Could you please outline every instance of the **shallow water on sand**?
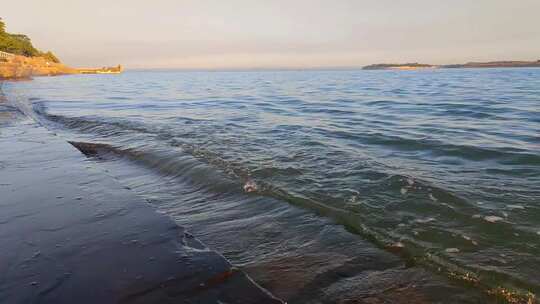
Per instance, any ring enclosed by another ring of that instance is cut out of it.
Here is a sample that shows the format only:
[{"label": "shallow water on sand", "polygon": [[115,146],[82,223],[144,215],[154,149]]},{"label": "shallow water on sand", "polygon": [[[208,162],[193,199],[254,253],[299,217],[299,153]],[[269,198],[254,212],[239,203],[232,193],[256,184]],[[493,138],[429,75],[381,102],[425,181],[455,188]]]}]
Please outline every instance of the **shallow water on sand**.
[{"label": "shallow water on sand", "polygon": [[275,293],[290,300],[333,302],[354,298],[389,297],[388,301],[414,296],[425,301],[460,302],[465,299],[456,298],[456,288],[468,299],[478,299],[477,291],[502,295],[508,291],[540,293],[540,143],[540,69],[427,70],[423,71],[176,72],[170,71],[133,71],[120,75],[38,78],[31,82],[6,84],[3,89],[22,107],[33,110],[38,119],[70,140],[102,143],[99,162],[113,175],[200,237]]}]

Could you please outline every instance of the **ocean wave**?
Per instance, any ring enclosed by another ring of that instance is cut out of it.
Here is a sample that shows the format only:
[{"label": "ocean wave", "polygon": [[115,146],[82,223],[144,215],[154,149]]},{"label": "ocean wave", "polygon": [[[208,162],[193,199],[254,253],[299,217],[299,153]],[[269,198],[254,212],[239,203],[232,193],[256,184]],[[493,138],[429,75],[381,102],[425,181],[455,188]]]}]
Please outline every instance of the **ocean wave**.
[{"label": "ocean wave", "polygon": [[365,83],[363,76],[347,83],[349,77],[317,87],[304,83],[294,90],[281,83],[275,87],[264,81],[244,89],[237,83],[222,86],[219,92],[206,93],[175,81],[179,88],[166,86],[176,94],[145,94],[144,90],[118,89],[118,95],[127,98],[92,101],[69,94],[33,99],[34,110],[43,123],[69,139],[89,156],[106,161],[110,158],[143,167],[170,183],[189,183],[195,189],[190,199],[207,192],[218,198],[226,196],[237,202],[236,209],[251,198],[281,202],[285,206],[297,206],[337,223],[382,248],[403,257],[408,265],[420,265],[483,290],[503,295],[511,290],[538,292],[540,284],[529,268],[539,264],[534,258],[540,255],[538,243],[538,190],[540,157],[535,148],[535,89],[531,87],[521,95],[500,93],[497,87],[480,92],[468,79],[439,74],[447,81],[394,79],[396,83],[381,85],[374,79]]},{"label": "ocean wave", "polygon": [[[496,290],[501,282],[512,282],[512,288],[520,290],[533,290],[537,287],[518,277],[515,273],[481,266],[475,267],[454,259],[452,255],[455,251],[441,250],[437,247],[393,231],[388,231],[381,227],[369,226],[376,214],[362,213],[331,206],[302,194],[286,189],[280,188],[251,176],[246,176],[242,179],[236,180],[212,166],[201,162],[185,152],[145,151],[138,151],[134,149],[124,149],[107,144],[83,142],[70,142],[78,149],[87,156],[105,159],[112,157],[126,158],[157,172],[164,177],[173,178],[196,187],[197,191],[213,192],[219,195],[256,195],[270,197],[310,211],[322,217],[328,218],[343,226],[350,232],[361,236],[381,248],[398,255],[404,259],[408,265],[421,265],[449,277],[488,291]],[[431,186],[410,176],[392,175],[385,178],[391,186],[402,189],[406,186],[410,189],[426,189],[431,196],[431,201],[461,201],[464,207],[470,207],[466,201],[457,197],[449,191]],[[415,220],[415,224],[426,224],[438,220],[432,218]],[[461,216],[465,218],[470,218],[467,214],[458,212],[452,208],[454,215],[450,217]],[[465,242],[471,240],[464,237]]]}]

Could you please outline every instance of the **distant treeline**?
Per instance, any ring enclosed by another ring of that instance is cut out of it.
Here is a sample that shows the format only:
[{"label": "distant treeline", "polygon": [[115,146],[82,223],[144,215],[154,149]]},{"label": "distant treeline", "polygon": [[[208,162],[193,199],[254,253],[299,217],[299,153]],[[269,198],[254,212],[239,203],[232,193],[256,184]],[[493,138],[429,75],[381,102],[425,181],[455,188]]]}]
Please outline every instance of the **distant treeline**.
[{"label": "distant treeline", "polygon": [[394,64],[374,64],[363,67],[362,69],[367,70],[376,70],[399,69],[409,69],[432,68],[494,68],[517,67],[515,68],[524,67],[540,67],[540,60],[535,61],[502,61],[480,62],[471,62],[463,64],[459,64],[437,65],[414,63]]},{"label": "distant treeline", "polygon": [[540,60],[535,61],[503,61],[481,62],[471,62],[463,64],[459,64],[443,65],[440,67],[445,68],[482,68],[505,67],[540,67]]},{"label": "distant treeline", "polygon": [[429,68],[433,67],[433,65],[427,64],[414,63],[410,63],[396,64],[398,63],[392,64],[386,64],[382,63],[384,64],[374,64],[363,67],[363,69],[370,70],[368,69],[373,69],[377,70],[382,69],[399,68],[401,67],[420,68]]},{"label": "distant treeline", "polygon": [[2,51],[18,55],[29,57],[43,57],[55,63],[59,63],[61,61],[51,52],[42,52],[34,47],[29,37],[25,35],[21,34],[13,34],[6,32],[5,28],[5,24],[0,17],[0,51]]}]

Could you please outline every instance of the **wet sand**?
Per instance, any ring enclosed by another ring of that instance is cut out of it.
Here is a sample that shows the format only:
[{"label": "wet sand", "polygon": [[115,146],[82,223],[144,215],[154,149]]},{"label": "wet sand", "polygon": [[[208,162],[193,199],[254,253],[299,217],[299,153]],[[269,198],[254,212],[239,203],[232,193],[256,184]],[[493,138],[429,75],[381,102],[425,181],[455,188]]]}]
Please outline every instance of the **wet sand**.
[{"label": "wet sand", "polygon": [[208,248],[165,215],[159,214],[148,203],[86,160],[85,156],[64,140],[37,124],[13,107],[0,100],[0,271],[0,303],[282,303],[256,284],[241,271],[231,265],[224,257]]}]

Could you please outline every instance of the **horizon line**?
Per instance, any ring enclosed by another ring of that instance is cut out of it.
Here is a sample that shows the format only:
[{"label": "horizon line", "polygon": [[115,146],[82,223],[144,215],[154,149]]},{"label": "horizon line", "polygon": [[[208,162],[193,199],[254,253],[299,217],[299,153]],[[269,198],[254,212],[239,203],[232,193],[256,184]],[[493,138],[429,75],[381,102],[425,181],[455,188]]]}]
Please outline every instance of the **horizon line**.
[{"label": "horizon line", "polygon": [[372,63],[365,65],[337,66],[307,66],[303,67],[299,66],[287,66],[265,67],[201,67],[165,67],[159,66],[151,67],[139,66],[131,67],[127,65],[120,64],[127,70],[160,70],[167,71],[165,70],[200,71],[290,71],[313,70],[322,70],[320,71],[329,70],[358,70],[371,65],[388,64],[392,65],[403,64],[426,64],[437,67],[438,66],[446,66],[466,64],[477,63],[515,62],[536,62],[540,61],[540,55],[538,58],[529,60],[517,59],[512,60],[504,59],[481,61],[470,60],[465,62],[455,63],[434,64],[428,63],[424,63],[420,61],[415,61],[393,62],[389,61],[385,62]]}]

